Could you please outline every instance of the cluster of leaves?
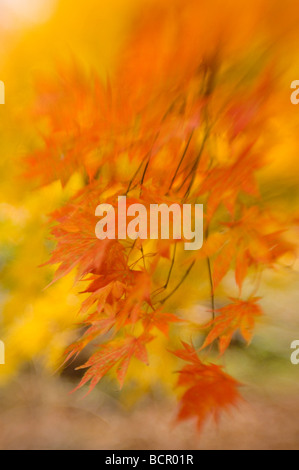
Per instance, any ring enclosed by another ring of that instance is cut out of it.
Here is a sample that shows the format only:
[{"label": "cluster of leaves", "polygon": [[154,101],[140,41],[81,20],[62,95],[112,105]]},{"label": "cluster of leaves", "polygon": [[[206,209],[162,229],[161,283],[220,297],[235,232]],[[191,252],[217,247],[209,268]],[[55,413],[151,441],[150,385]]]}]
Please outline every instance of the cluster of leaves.
[{"label": "cluster of leaves", "polygon": [[[40,78],[34,114],[41,123],[43,146],[28,157],[28,175],[45,185],[58,179],[65,185],[75,172],[80,172],[84,183],[82,190],[63,207],[52,215],[52,233],[57,243],[49,263],[59,264],[54,281],[76,268],[78,280],[88,281],[87,296],[82,305],[84,334],[66,350],[69,361],[91,345],[95,350],[82,368],[87,369],[79,386],[90,382],[90,390],[113,368],[122,387],[132,357],[148,365],[147,344],[154,339],[157,328],[169,339],[169,351],[173,340],[170,325],[185,320],[177,317],[171,298],[191,278],[194,265],[199,262],[207,263],[212,304],[210,322],[205,326],[209,331],[201,350],[218,341],[220,352],[224,353],[238,329],[246,342],[251,341],[255,319],[263,314],[254,293],[244,298],[243,285],[246,278],[276,265],[280,258],[293,249],[285,240],[281,220],[267,208],[259,193],[258,171],[267,165],[267,153],[271,147],[269,102],[275,82],[274,58],[264,44],[252,40],[252,31],[259,23],[260,10],[254,6],[247,6],[250,15],[235,9],[238,2],[229,2],[225,12],[208,1],[188,0],[166,0],[143,12],[131,38],[127,41],[112,79],[104,82],[95,74],[87,74],[77,66],[59,70],[57,78]],[[127,204],[139,202],[147,207],[152,203],[203,203],[205,210],[205,241],[202,250],[191,254],[182,250],[182,241],[98,240],[95,235],[95,209],[98,204],[107,202],[117,207],[117,197],[127,195]],[[186,363],[179,373],[178,386],[184,388],[178,419],[196,417],[199,429],[206,417],[236,403],[239,398],[238,383],[215,364],[202,363],[193,345],[183,343],[183,350],[168,352]],[[239,295],[219,310],[214,306],[217,290],[224,277],[233,270]],[[159,272],[163,263],[167,265],[168,274],[161,287]]]}]

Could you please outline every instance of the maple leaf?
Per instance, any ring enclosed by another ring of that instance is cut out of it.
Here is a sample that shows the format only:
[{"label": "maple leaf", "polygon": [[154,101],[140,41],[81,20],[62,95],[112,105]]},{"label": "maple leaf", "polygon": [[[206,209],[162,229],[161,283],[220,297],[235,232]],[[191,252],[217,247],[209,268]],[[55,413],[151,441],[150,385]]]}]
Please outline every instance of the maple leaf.
[{"label": "maple leaf", "polygon": [[294,252],[295,246],[284,240],[283,236],[284,230],[277,230],[279,224],[271,214],[270,212],[261,212],[258,207],[254,206],[249,208],[242,207],[242,215],[234,221],[221,224],[227,227],[227,230],[221,234],[219,240],[222,240],[222,246],[214,256],[213,271],[213,283],[215,289],[234,264],[235,270],[235,278],[240,291],[250,266],[257,268],[261,266],[270,267],[284,254]]},{"label": "maple leaf", "polygon": [[40,132],[43,145],[27,157],[28,169],[25,176],[37,179],[44,185],[56,180],[60,180],[64,186],[72,175],[79,171],[89,182],[93,182],[99,171],[105,163],[114,161],[116,155],[132,145],[132,119],[134,123],[132,114],[126,115],[127,108],[117,101],[112,99],[110,86],[102,81],[94,72],[87,74],[77,64],[67,67],[58,65],[56,77],[39,77],[36,85],[37,97],[32,114],[34,119],[43,130],[46,122],[48,133]]},{"label": "maple leaf", "polygon": [[[145,8],[123,50],[110,80],[104,83],[95,73],[88,74],[80,67],[60,67],[55,78],[43,78],[38,85],[33,119],[40,129],[41,147],[30,154],[28,176],[44,185],[56,180],[65,185],[75,172],[85,188],[51,217],[55,224],[51,232],[56,242],[49,264],[59,264],[53,283],[76,268],[78,279],[89,282],[81,308],[83,334],[67,350],[67,361],[77,355],[98,338],[105,341],[81,368],[87,369],[78,387],[90,382],[90,390],[114,367],[121,387],[132,357],[147,363],[146,345],[152,338],[149,333],[156,327],[171,341],[169,325],[181,321],[177,316],[160,308],[182,285],[197,260],[206,259],[212,297],[226,274],[233,268],[239,292],[251,270],[273,267],[280,257],[294,248],[284,240],[281,223],[275,221],[263,202],[256,174],[265,163],[272,139],[274,105],[267,107],[276,76],[265,56],[271,57],[272,51],[250,64],[255,47],[252,42],[252,32],[260,22],[260,13],[265,10],[247,1],[245,15],[244,6],[234,0],[224,8],[217,8],[208,0],[159,0]],[[113,204],[118,225],[120,220],[115,201],[118,195],[127,195],[127,204],[140,203],[148,209],[150,204],[182,204],[196,201],[205,203],[206,240],[202,249],[195,253],[187,271],[179,273],[185,260],[179,241],[162,240],[146,243],[138,238],[133,244],[128,240],[98,240],[95,235],[95,208],[98,202]],[[179,385],[185,389],[181,402],[179,420],[195,416],[199,429],[209,414],[216,416],[239,399],[237,382],[216,365],[202,363],[193,347],[183,342],[183,349],[174,353],[187,363],[179,373]],[[218,339],[221,354],[227,349],[235,332],[239,330],[247,343],[251,341],[255,320],[262,313],[254,297],[246,301],[233,298],[231,304],[219,310],[203,347]],[[162,285],[159,274],[167,265],[168,275]],[[155,294],[168,290],[163,297],[155,303]],[[131,336],[135,331],[145,331],[140,337]],[[187,290],[181,294],[183,301],[189,297]],[[268,36],[264,28],[261,39]]]},{"label": "maple leaf", "polygon": [[241,399],[238,389],[240,385],[237,381],[224,372],[221,367],[214,364],[205,364],[199,359],[193,346],[191,346],[183,342],[183,349],[174,352],[175,355],[188,363],[179,372],[178,386],[184,389],[183,395],[180,400],[180,409],[177,417],[178,421],[190,419],[196,419],[197,423],[197,429],[200,431],[206,419],[210,416],[217,420],[221,412],[232,406],[236,406]]},{"label": "maple leaf", "polygon": [[219,346],[220,354],[223,354],[229,345],[235,332],[239,329],[245,341],[249,344],[252,338],[256,317],[259,317],[263,315],[261,308],[257,303],[261,298],[253,297],[246,301],[238,299],[231,298],[232,303],[218,310],[218,312],[221,314],[206,326],[212,328],[205,340],[201,349],[203,349],[209,345],[217,339],[219,339]]},{"label": "maple leaf", "polygon": [[171,313],[163,312],[161,308],[150,313],[146,312],[143,312],[142,318],[145,331],[151,331],[151,329],[155,327],[158,329],[167,337],[169,333],[169,323],[178,323],[183,321],[175,315]]},{"label": "maple leaf", "polygon": [[55,274],[53,283],[67,274],[75,268],[78,269],[77,279],[81,279],[88,274],[110,274],[110,271],[120,269],[124,270],[127,265],[125,252],[124,248],[118,240],[109,240],[111,239],[99,240],[96,236],[95,231],[95,227],[98,220],[95,214],[95,205],[94,201],[100,200],[102,195],[101,188],[90,186],[81,191],[67,204],[62,208],[51,215],[51,219],[55,224],[51,232],[57,243],[47,264],[58,264],[60,265]]},{"label": "maple leaf", "polygon": [[250,144],[244,149],[232,164],[217,168],[213,168],[209,170],[200,187],[198,194],[203,194],[208,193],[207,208],[208,212],[207,216],[209,221],[219,206],[223,204],[232,215],[234,215],[237,200],[241,192],[251,195],[258,196],[259,194],[255,178],[255,173],[263,165],[260,157],[257,153],[253,153],[253,144]]},{"label": "maple leaf", "polygon": [[88,369],[85,373],[79,384],[74,390],[74,392],[90,381],[89,394],[97,384],[107,373],[111,369],[116,366],[116,375],[121,388],[122,388],[130,361],[134,356],[142,362],[148,365],[148,359],[145,345],[153,339],[153,337],[148,335],[143,335],[137,338],[129,335],[124,338],[118,338],[108,343],[101,346],[97,352],[93,354],[85,364],[75,370]]}]

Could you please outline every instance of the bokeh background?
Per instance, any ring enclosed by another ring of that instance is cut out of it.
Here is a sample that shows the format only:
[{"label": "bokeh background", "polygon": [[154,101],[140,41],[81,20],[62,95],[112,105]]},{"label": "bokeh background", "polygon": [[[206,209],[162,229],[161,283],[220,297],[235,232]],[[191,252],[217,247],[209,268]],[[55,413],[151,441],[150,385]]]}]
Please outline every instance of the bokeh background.
[{"label": "bokeh background", "polygon": [[[164,353],[163,337],[150,352],[152,366],[140,376],[132,367],[129,380],[121,395],[115,384],[105,380],[92,394],[83,400],[80,394],[69,394],[79,380],[72,367],[58,371],[64,349],[74,339],[74,328],[80,303],[73,273],[45,290],[53,275],[52,267],[39,267],[48,259],[52,243],[48,238],[47,214],[57,208],[80,188],[81,178],[75,174],[63,188],[58,181],[39,190],[32,182],[23,178],[24,156],[34,149],[38,138],[35,126],[27,113],[32,99],[35,77],[52,72],[58,62],[79,61],[83,69],[95,71],[104,78],[113,70],[137,12],[147,4],[147,0],[86,0],[82,3],[69,0],[0,0],[0,78],[5,84],[6,104],[0,108],[0,338],[6,345],[6,364],[0,366],[0,449],[26,448],[104,449],[291,448],[299,448],[299,367],[290,363],[290,343],[299,338],[299,263],[296,258],[286,259],[281,270],[264,275],[260,290],[263,308],[267,315],[259,323],[252,345],[246,350],[236,342],[226,355],[225,364],[230,373],[244,384],[243,393],[246,401],[221,420],[218,426],[208,422],[201,436],[197,435],[192,424],[173,425],[176,402],[171,390],[175,380],[170,356]],[[275,122],[274,146],[271,161],[262,177],[263,197],[299,219],[299,169],[298,148],[299,108],[290,104],[290,83],[299,77],[298,36],[291,34],[277,52],[280,63],[279,97],[273,96],[273,107],[281,107],[281,119]],[[273,28],[296,21],[297,2],[288,0],[273,13]],[[196,316],[201,307],[195,304],[190,310],[190,315]],[[291,241],[297,243],[298,229],[289,234]],[[220,14],[215,3],[215,15]],[[232,280],[226,279],[228,289]]]}]

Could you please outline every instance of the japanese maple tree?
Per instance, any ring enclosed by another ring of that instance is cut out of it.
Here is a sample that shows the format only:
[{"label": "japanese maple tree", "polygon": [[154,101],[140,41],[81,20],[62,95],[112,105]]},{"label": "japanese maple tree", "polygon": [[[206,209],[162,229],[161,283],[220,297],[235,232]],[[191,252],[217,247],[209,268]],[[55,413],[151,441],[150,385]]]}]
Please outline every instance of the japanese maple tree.
[{"label": "japanese maple tree", "polygon": [[[78,283],[81,279],[88,283],[81,309],[84,332],[66,351],[66,361],[79,356],[87,346],[92,345],[91,357],[82,366],[85,372],[78,387],[89,383],[91,391],[104,376],[114,370],[119,384],[123,386],[131,359],[137,357],[141,368],[151,365],[147,351],[148,343],[154,343],[157,329],[169,340],[166,352],[177,359],[178,388],[180,395],[179,420],[196,418],[199,430],[208,415],[215,415],[240,401],[239,382],[225,373],[222,367],[207,361],[210,345],[217,344],[223,355],[238,331],[248,344],[254,333],[255,321],[263,315],[255,281],[250,296],[243,294],[245,280],[258,280],[263,270],[276,267],[281,257],[294,249],[285,239],[283,218],[266,203],[260,192],[259,172],[268,165],[267,153],[271,146],[270,128],[271,124],[270,100],[276,77],[274,53],[267,47],[272,31],[265,29],[269,37],[258,33],[254,41],[251,32],[259,27],[260,9],[255,5],[237,6],[237,2],[229,2],[223,10],[223,2],[188,0],[162,0],[143,11],[123,49],[113,75],[105,81],[77,66],[59,68],[59,78],[43,77],[38,82],[34,114],[43,129],[43,146],[28,156],[28,175],[44,185],[59,179],[64,186],[74,173],[80,173],[84,184],[79,193],[51,216],[52,234],[56,242],[49,262],[58,266],[54,281],[76,269]],[[204,248],[195,252],[184,251],[181,240],[98,240],[95,235],[95,208],[99,202],[117,206],[117,197],[127,196],[127,203],[140,202],[146,207],[153,203],[204,204]],[[196,283],[195,267],[198,263],[205,267],[210,293],[206,307],[211,319],[195,329],[192,343],[181,342],[180,331],[188,320],[181,312],[188,283]],[[235,276],[236,296],[218,304],[217,292],[225,277],[231,273]],[[171,301],[180,292],[180,306]],[[200,343],[203,331],[207,337]]]}]

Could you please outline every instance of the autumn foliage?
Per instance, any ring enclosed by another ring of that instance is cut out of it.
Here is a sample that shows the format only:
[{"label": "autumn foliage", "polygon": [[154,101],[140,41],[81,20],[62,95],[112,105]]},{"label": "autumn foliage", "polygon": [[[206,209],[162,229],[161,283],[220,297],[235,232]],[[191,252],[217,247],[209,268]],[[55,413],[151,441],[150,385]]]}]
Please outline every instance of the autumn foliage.
[{"label": "autumn foliage", "polygon": [[[69,361],[87,351],[90,357],[81,367],[85,372],[78,387],[88,384],[92,390],[104,376],[113,372],[122,388],[132,358],[138,359],[140,369],[151,366],[147,350],[159,330],[168,340],[166,351],[177,359],[178,389],[180,400],[178,420],[195,418],[199,430],[208,416],[218,417],[219,412],[239,402],[239,383],[225,372],[221,366],[206,361],[213,343],[223,355],[237,334],[246,343],[251,342],[256,322],[263,314],[258,295],[258,280],[264,270],[277,268],[282,257],[294,250],[286,238],[284,216],[262,197],[259,174],[269,163],[268,153],[272,147],[271,121],[273,117],[271,98],[277,79],[275,48],[269,48],[282,33],[283,23],[275,29],[264,19],[271,16],[271,3],[266,1],[242,2],[228,1],[223,10],[223,1],[163,0],[143,9],[121,53],[113,74],[104,80],[94,72],[87,72],[78,65],[58,66],[57,76],[38,77],[33,114],[42,135],[42,145],[27,157],[27,175],[44,186],[59,179],[64,186],[75,172],[81,175],[83,189],[50,217],[52,235],[56,243],[49,262],[57,266],[54,282],[76,269],[77,282],[84,281],[84,300],[81,307],[83,320],[77,340],[68,347],[65,359]],[[183,251],[183,242],[170,240],[98,240],[95,236],[95,208],[100,203],[110,203],[117,209],[117,197],[126,194],[128,204],[138,202],[147,207],[153,203],[204,203],[204,244],[201,250],[194,252]],[[181,342],[180,332],[187,320],[179,308],[189,303],[183,291],[189,283],[196,283],[195,269],[198,264],[205,270],[210,292],[206,307],[211,319],[196,328],[191,343]],[[217,304],[217,292],[226,276],[234,275],[236,296]],[[199,340],[204,332],[206,337],[202,344]]]}]

